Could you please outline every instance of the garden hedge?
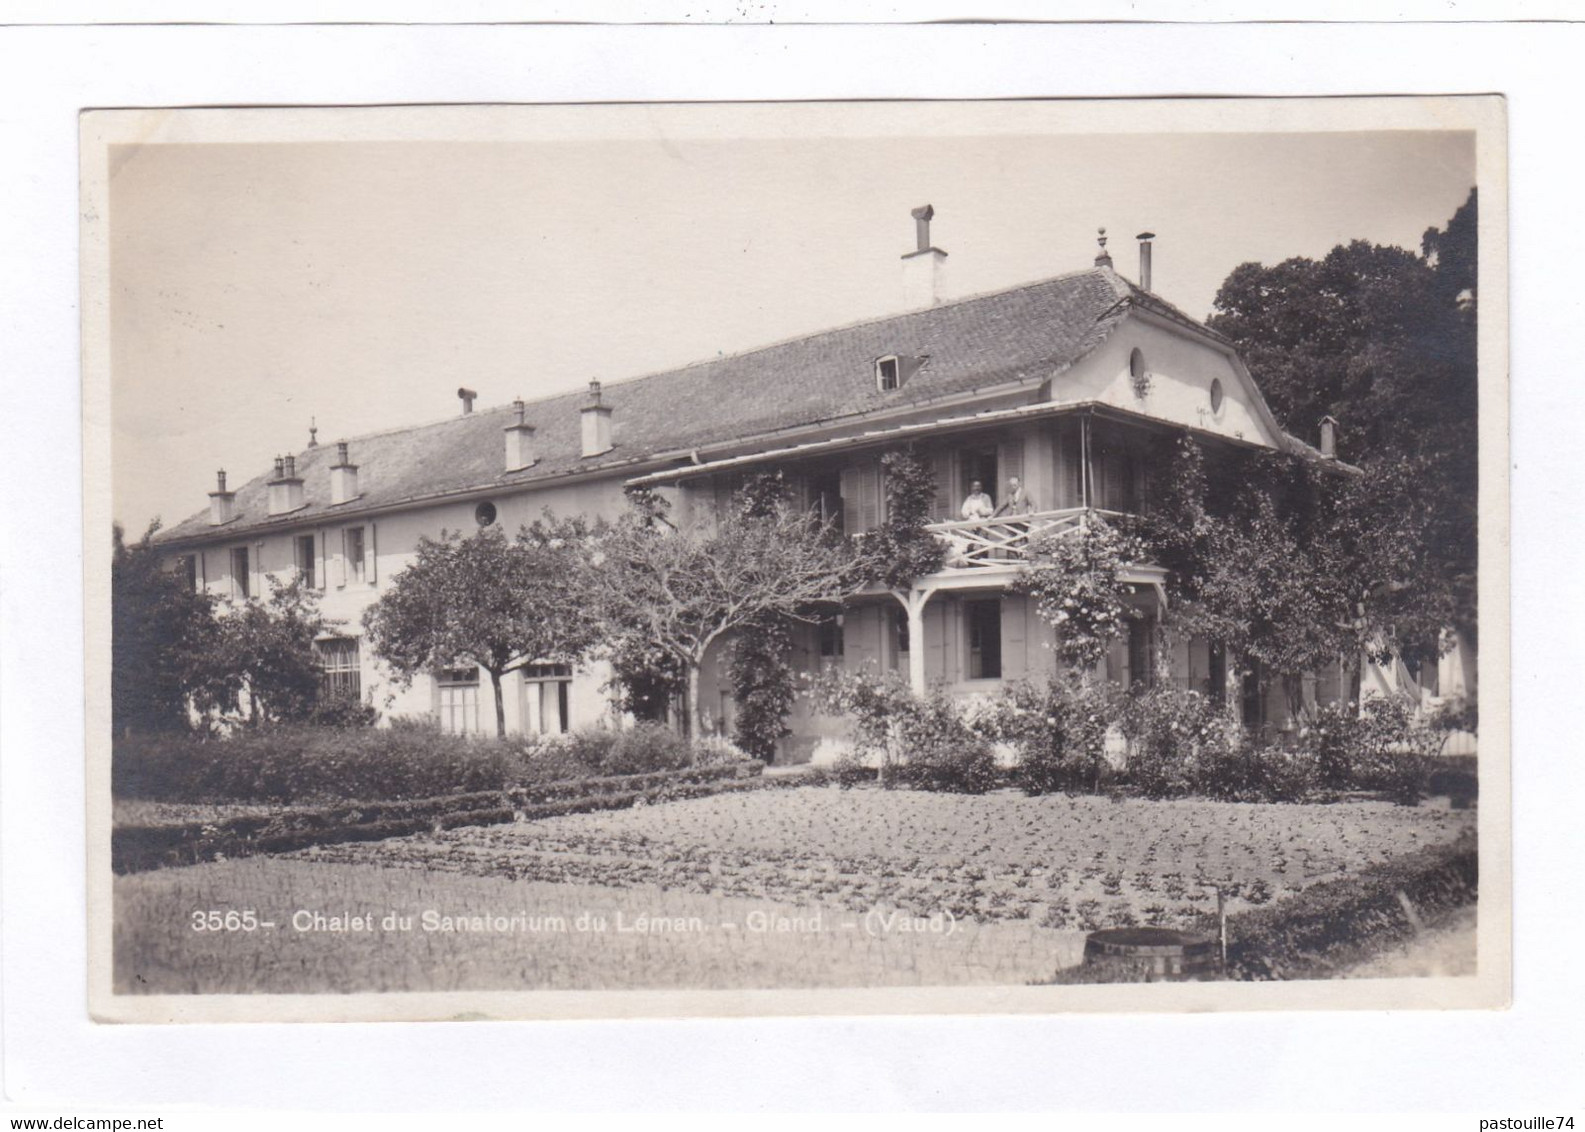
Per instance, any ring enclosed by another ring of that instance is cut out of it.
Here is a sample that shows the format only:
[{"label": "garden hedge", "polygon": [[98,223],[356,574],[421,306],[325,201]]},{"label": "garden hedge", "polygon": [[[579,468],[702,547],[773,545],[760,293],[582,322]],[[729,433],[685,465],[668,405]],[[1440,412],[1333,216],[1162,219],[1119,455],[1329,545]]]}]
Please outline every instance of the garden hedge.
[{"label": "garden hedge", "polygon": [[324,808],[292,807],[267,816],[248,816],[223,821],[117,826],[112,832],[112,868],[120,874],[231,857],[295,851],[317,845],[381,839],[474,825],[503,824],[583,812],[628,808],[636,804],[702,796],[726,790],[760,786],[763,764],[753,760],[717,766],[586,779],[511,790],[479,792],[412,801],[346,805]]}]

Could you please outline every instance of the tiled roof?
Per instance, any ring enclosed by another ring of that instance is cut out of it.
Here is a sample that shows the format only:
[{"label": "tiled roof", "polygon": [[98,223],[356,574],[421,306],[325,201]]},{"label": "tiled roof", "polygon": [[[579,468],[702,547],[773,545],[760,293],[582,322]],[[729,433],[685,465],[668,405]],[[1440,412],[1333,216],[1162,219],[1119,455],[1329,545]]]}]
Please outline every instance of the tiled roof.
[{"label": "tiled roof", "polygon": [[[615,448],[602,456],[582,459],[580,408],[588,399],[583,390],[528,403],[527,420],[536,427],[537,465],[517,473],[504,473],[503,430],[514,418],[511,406],[461,415],[436,423],[348,439],[351,462],[359,466],[359,501],[331,508],[328,467],[336,461],[333,443],[296,453],[296,471],[303,479],[307,507],[273,519],[267,515],[267,472],[236,489],[235,519],[220,529],[209,525],[207,508],[159,534],[156,540],[232,536],[241,531],[347,514],[476,489],[507,488],[576,473],[633,465],[662,454],[772,434],[813,426],[853,419],[856,428],[873,412],[922,405],[982,388],[1021,381],[1037,384],[1068,367],[1102,343],[1134,303],[1160,309],[1197,327],[1198,323],[1107,269],[1094,268],[998,292],[816,334],[670,371],[604,385],[603,402],[613,408]],[[874,379],[874,361],[889,354],[929,359],[894,392],[879,392]]]}]

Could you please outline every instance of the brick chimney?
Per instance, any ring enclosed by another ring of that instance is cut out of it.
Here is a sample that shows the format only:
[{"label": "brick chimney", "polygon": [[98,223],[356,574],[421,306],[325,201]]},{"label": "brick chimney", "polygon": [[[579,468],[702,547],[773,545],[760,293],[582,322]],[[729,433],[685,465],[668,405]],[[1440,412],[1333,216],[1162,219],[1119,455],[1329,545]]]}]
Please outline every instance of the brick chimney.
[{"label": "brick chimney", "polygon": [[332,505],[350,502],[359,497],[358,480],[358,466],[350,463],[347,442],[343,441],[337,443],[337,461],[330,469]]},{"label": "brick chimney", "polygon": [[590,401],[580,409],[582,420],[582,456],[586,458],[600,455],[613,449],[612,408],[602,402],[601,383],[597,380],[591,380],[589,387]]},{"label": "brick chimney", "polygon": [[210,503],[210,524],[217,526],[230,522],[235,516],[235,492],[227,491],[227,475],[224,469],[217,471],[217,490],[209,493]]},{"label": "brick chimney", "polygon": [[513,472],[525,469],[538,462],[534,443],[535,427],[526,422],[525,416],[526,410],[525,403],[519,398],[513,402],[515,421],[505,427],[505,471]]},{"label": "brick chimney", "polygon": [[294,455],[275,460],[275,474],[268,483],[268,513],[273,516],[289,513],[304,506],[303,480],[296,475]]},{"label": "brick chimney", "polygon": [[908,310],[926,309],[940,302],[941,277],[947,253],[931,244],[930,223],[934,215],[933,206],[927,204],[911,210],[916,232],[916,249],[902,256],[904,301]]}]

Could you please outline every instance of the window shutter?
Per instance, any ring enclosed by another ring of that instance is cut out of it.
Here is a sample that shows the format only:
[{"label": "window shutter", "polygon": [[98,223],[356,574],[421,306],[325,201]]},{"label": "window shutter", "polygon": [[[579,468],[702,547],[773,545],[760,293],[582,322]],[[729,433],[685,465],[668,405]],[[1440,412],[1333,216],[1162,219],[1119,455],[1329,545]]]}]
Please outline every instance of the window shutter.
[{"label": "window shutter", "polygon": [[259,541],[254,546],[250,568],[252,576],[251,593],[262,600],[268,597],[264,583],[266,575],[264,564],[264,556],[265,542]]},{"label": "window shutter", "polygon": [[315,535],[315,543],[317,550],[317,559],[315,569],[315,575],[316,585],[319,590],[325,590],[328,584],[327,567],[327,549],[326,545],[327,535],[322,529]]},{"label": "window shutter", "polygon": [[844,619],[844,650],[850,658],[847,668],[877,670],[880,666],[880,641],[879,610],[872,605],[848,611]]},{"label": "window shutter", "polygon": [[377,553],[376,533],[377,525],[371,521],[366,527],[364,550],[365,554],[365,580],[372,585],[377,581],[376,571]]},{"label": "window shutter", "polygon": [[868,531],[876,529],[880,522],[880,505],[879,490],[880,468],[876,465],[871,465],[862,469],[859,482],[860,490],[859,507],[860,531]]},{"label": "window shutter", "polygon": [[1026,622],[1028,603],[1025,598],[1018,596],[1009,596],[1003,599],[1001,608],[1002,652],[1002,677],[1009,680],[1023,678],[1027,671],[1027,637]]},{"label": "window shutter", "polygon": [[840,473],[840,485],[844,532],[850,535],[858,533],[861,529],[859,523],[859,478],[861,469],[854,467],[844,467]]},{"label": "window shutter", "polygon": [[205,551],[199,550],[197,554],[197,564],[198,588],[200,593],[207,593],[208,588],[207,567],[207,556]]},{"label": "window shutter", "polygon": [[998,458],[1001,468],[1002,483],[991,492],[999,504],[1006,501],[1008,491],[1007,480],[1015,475],[1024,483],[1024,442],[1020,437],[1002,442]]},{"label": "window shutter", "polygon": [[935,488],[932,509],[932,518],[937,521],[943,521],[955,518],[952,505],[951,488],[951,454],[947,451],[939,451],[932,454],[931,463],[935,481]]},{"label": "window shutter", "polygon": [[1058,509],[1082,506],[1082,444],[1078,428],[1072,427],[1069,422],[1064,422],[1055,434],[1058,462],[1058,494],[1055,502]]},{"label": "window shutter", "polygon": [[340,548],[335,557],[336,563],[337,586],[342,589],[347,585],[349,574],[347,559],[348,528],[343,528],[340,532]]}]

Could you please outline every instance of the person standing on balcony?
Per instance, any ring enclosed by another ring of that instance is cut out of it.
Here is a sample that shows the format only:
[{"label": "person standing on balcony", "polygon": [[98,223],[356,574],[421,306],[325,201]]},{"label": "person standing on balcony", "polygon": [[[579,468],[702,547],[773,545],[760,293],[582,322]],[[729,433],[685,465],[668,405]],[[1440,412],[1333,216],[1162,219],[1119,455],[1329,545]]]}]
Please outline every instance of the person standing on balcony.
[{"label": "person standing on balcony", "polygon": [[997,513],[994,503],[989,495],[984,492],[981,481],[975,480],[970,483],[970,491],[961,508],[961,515],[964,520],[979,520],[993,517]]},{"label": "person standing on balcony", "polygon": [[1032,514],[1036,509],[1033,501],[1017,476],[1010,476],[1008,482],[1008,493],[1004,501],[994,512],[994,518],[1005,515],[1015,517]]}]

